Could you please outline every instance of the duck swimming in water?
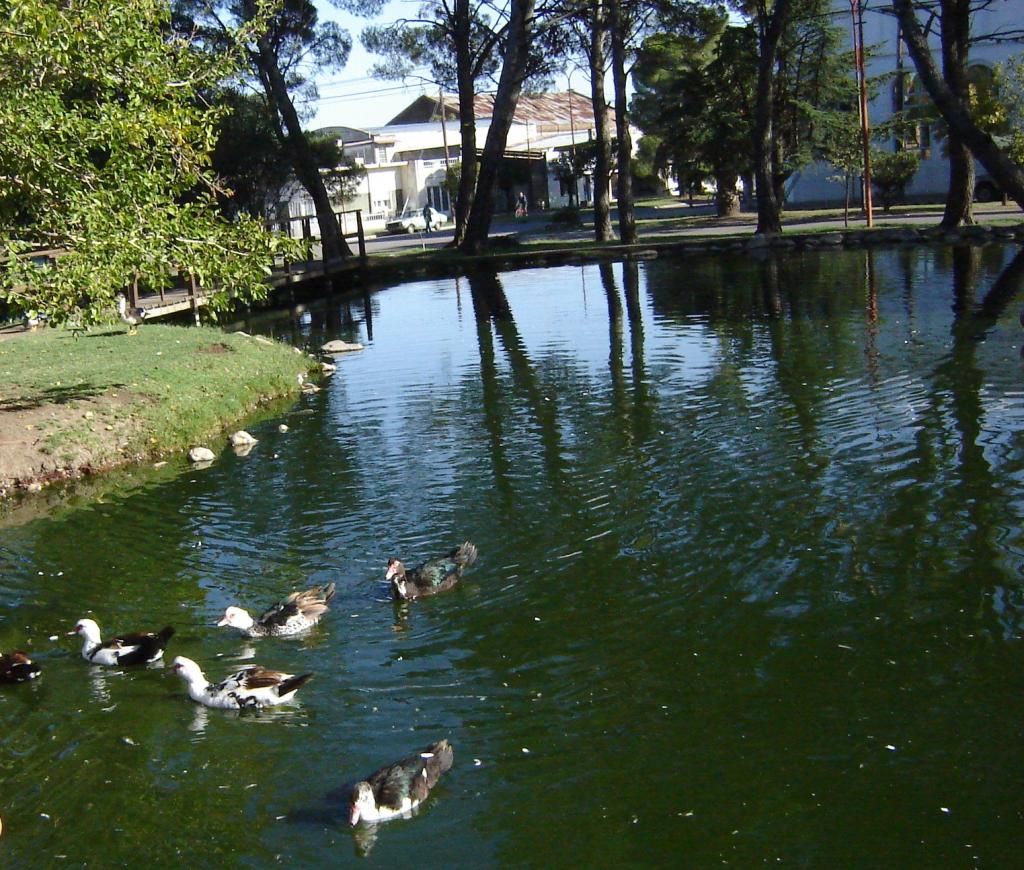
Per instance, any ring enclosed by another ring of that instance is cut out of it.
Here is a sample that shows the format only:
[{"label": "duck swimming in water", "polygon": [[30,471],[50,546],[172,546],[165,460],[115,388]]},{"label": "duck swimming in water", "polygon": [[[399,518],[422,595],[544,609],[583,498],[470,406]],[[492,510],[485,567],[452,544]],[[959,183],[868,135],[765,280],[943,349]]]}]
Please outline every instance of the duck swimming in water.
[{"label": "duck swimming in water", "polygon": [[168,641],[176,631],[168,625],[159,632],[145,632],[124,634],[103,641],[97,623],[88,617],[79,620],[71,634],[79,634],[83,639],[82,657],[90,663],[108,666],[123,666],[149,663],[161,658]]},{"label": "duck swimming in water", "polygon": [[8,653],[0,655],[0,683],[15,683],[26,682],[40,676],[40,667],[32,662],[26,653],[15,650]]},{"label": "duck swimming in water", "polygon": [[420,752],[381,768],[353,786],[350,807],[350,823],[353,827],[360,822],[377,822],[408,814],[424,800],[437,783],[441,775],[452,767],[453,759],[453,749],[447,740],[440,740]]},{"label": "duck swimming in water", "polygon": [[467,541],[445,555],[427,561],[415,568],[408,570],[398,558],[391,558],[388,563],[385,578],[391,585],[393,597],[397,600],[409,600],[443,592],[451,588],[458,582],[464,570],[475,562],[477,555],[477,548],[471,543]]},{"label": "duck swimming in water", "polygon": [[176,656],[171,669],[187,682],[189,696],[195,701],[208,707],[226,709],[255,709],[287,703],[292,700],[297,690],[312,678],[312,672],[297,676],[264,668],[257,665],[248,666],[229,676],[219,683],[210,683],[196,662],[183,656]]},{"label": "duck swimming in water", "polygon": [[231,626],[252,637],[293,635],[312,627],[329,608],[329,604],[335,593],[335,584],[331,583],[324,587],[316,586],[292,593],[268,609],[256,619],[241,607],[231,606],[226,609],[223,618],[218,622],[218,626]]}]

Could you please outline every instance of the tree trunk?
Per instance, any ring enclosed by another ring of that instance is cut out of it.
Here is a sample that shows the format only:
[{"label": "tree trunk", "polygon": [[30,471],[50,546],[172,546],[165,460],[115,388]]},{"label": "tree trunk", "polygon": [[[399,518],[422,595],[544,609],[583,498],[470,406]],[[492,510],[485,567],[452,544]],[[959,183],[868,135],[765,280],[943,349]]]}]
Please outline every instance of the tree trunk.
[{"label": "tree trunk", "polygon": [[454,7],[455,29],[454,35],[457,83],[458,90],[461,151],[461,170],[455,217],[456,224],[453,246],[458,247],[464,240],[467,223],[474,199],[478,173],[478,163],[475,118],[475,81],[471,48],[471,20],[469,0],[456,0]]},{"label": "tree trunk", "polygon": [[[960,104],[965,107],[969,105],[970,95],[967,70],[970,30],[971,0],[941,0],[941,37],[943,72],[943,79]],[[973,157],[966,145],[956,133],[950,130],[948,134],[947,147],[950,165],[949,181],[944,213],[940,226],[953,229],[963,224],[973,224],[973,196],[975,177]]]},{"label": "tree trunk", "polygon": [[634,209],[632,178],[632,146],[629,124],[626,72],[626,22],[622,13],[621,0],[608,0],[608,14],[612,52],[612,73],[615,98],[615,122],[617,142],[617,182],[616,186],[619,234],[623,244],[636,244],[637,238]]},{"label": "tree trunk", "polygon": [[595,120],[595,145],[596,151],[593,186],[594,208],[594,228],[596,242],[610,241],[613,237],[610,213],[611,146],[608,127],[608,106],[604,91],[604,82],[606,70],[606,52],[608,33],[607,15],[604,0],[593,0],[589,59],[592,107]]},{"label": "tree trunk", "polygon": [[740,175],[742,187],[741,207],[748,208],[754,197],[754,182],[753,175],[749,172],[745,172]]},{"label": "tree trunk", "polygon": [[512,0],[502,67],[494,100],[492,120],[487,135],[477,177],[476,192],[468,218],[465,236],[459,248],[468,253],[479,253],[485,247],[494,211],[494,186],[527,68],[529,45],[533,34],[535,19],[535,0]]},{"label": "tree trunk", "polygon": [[716,187],[715,203],[716,207],[716,213],[718,217],[731,217],[737,215],[740,211],[740,204],[735,189],[738,176],[735,172],[725,172],[715,175]]},{"label": "tree trunk", "polygon": [[990,135],[979,129],[971,118],[967,107],[961,103],[940,76],[930,54],[925,36],[915,17],[912,0],[892,0],[894,10],[899,20],[905,43],[928,93],[946,122],[950,132],[956,134],[988,171],[994,181],[1024,209],[1024,174],[995,143]]},{"label": "tree trunk", "polygon": [[756,20],[758,33],[758,74],[755,95],[754,122],[754,154],[758,219],[756,233],[765,235],[782,233],[781,206],[776,193],[774,165],[774,74],[781,37],[790,12],[791,0],[777,0],[770,13],[764,0],[757,2]]},{"label": "tree trunk", "polygon": [[772,156],[772,177],[774,189],[773,194],[779,211],[780,219],[784,210],[785,202],[785,184],[791,173],[781,169],[783,164],[782,145],[776,136],[773,143]]},{"label": "tree trunk", "polygon": [[319,227],[324,262],[350,256],[352,253],[341,234],[340,227],[313,152],[308,143],[273,50],[265,36],[257,40],[257,54],[255,58],[267,98],[275,108],[284,126],[285,136],[283,144],[290,158],[293,170],[300,182],[312,199]]}]

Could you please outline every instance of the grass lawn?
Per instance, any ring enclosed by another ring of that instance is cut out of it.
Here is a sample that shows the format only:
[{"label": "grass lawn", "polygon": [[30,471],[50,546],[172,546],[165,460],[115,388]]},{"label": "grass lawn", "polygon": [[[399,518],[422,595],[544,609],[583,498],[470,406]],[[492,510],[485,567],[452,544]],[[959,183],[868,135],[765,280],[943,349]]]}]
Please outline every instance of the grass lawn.
[{"label": "grass lawn", "polygon": [[130,336],[121,328],[99,328],[76,336],[67,330],[45,329],[0,341],[0,493],[17,482],[71,475],[81,470],[104,468],[143,457],[183,450],[212,437],[269,399],[298,393],[298,374],[310,371],[312,360],[282,344],[268,344],[240,334],[228,334],[216,328],[152,325]]}]

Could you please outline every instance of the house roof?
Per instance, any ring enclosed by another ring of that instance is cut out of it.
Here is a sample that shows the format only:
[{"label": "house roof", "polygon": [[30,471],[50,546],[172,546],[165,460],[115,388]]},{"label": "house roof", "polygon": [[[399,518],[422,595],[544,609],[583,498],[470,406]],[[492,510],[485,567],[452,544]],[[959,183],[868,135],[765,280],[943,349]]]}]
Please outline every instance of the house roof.
[{"label": "house roof", "polygon": [[344,126],[328,126],[314,130],[315,133],[327,136],[333,136],[343,141],[348,142],[364,141],[370,137],[370,131],[363,129]]},{"label": "house roof", "polygon": [[376,133],[366,129],[343,126],[327,126],[312,131],[325,136],[332,136],[340,140],[347,145],[358,145],[372,143],[383,145],[394,144],[395,140],[393,135]]},{"label": "house roof", "polygon": [[[594,116],[590,98],[573,91],[520,95],[513,121],[524,124],[533,124],[541,130],[554,132],[572,127],[583,130],[594,126]],[[434,122],[441,120],[441,104],[438,98],[427,95],[421,95],[390,121],[387,126],[406,124]],[[493,114],[495,93],[482,93],[476,95],[474,102],[474,114],[477,119],[489,120]],[[455,120],[459,119],[459,104],[457,94],[444,94],[444,113],[446,119]]]}]

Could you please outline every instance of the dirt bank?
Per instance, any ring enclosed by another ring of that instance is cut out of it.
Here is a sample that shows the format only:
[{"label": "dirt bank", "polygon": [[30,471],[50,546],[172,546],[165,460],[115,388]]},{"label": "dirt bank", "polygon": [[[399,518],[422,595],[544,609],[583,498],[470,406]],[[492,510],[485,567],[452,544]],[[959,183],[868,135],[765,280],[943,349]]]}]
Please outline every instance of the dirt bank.
[{"label": "dirt bank", "polygon": [[53,328],[30,334],[9,331],[0,343],[0,497],[21,490],[38,490],[50,482],[82,476],[148,458],[175,454],[206,440],[217,441],[224,429],[275,398],[299,394],[299,377],[309,375],[314,361],[289,347],[237,333],[229,335],[212,328],[153,326],[129,337],[121,330],[107,330],[77,336]]}]

